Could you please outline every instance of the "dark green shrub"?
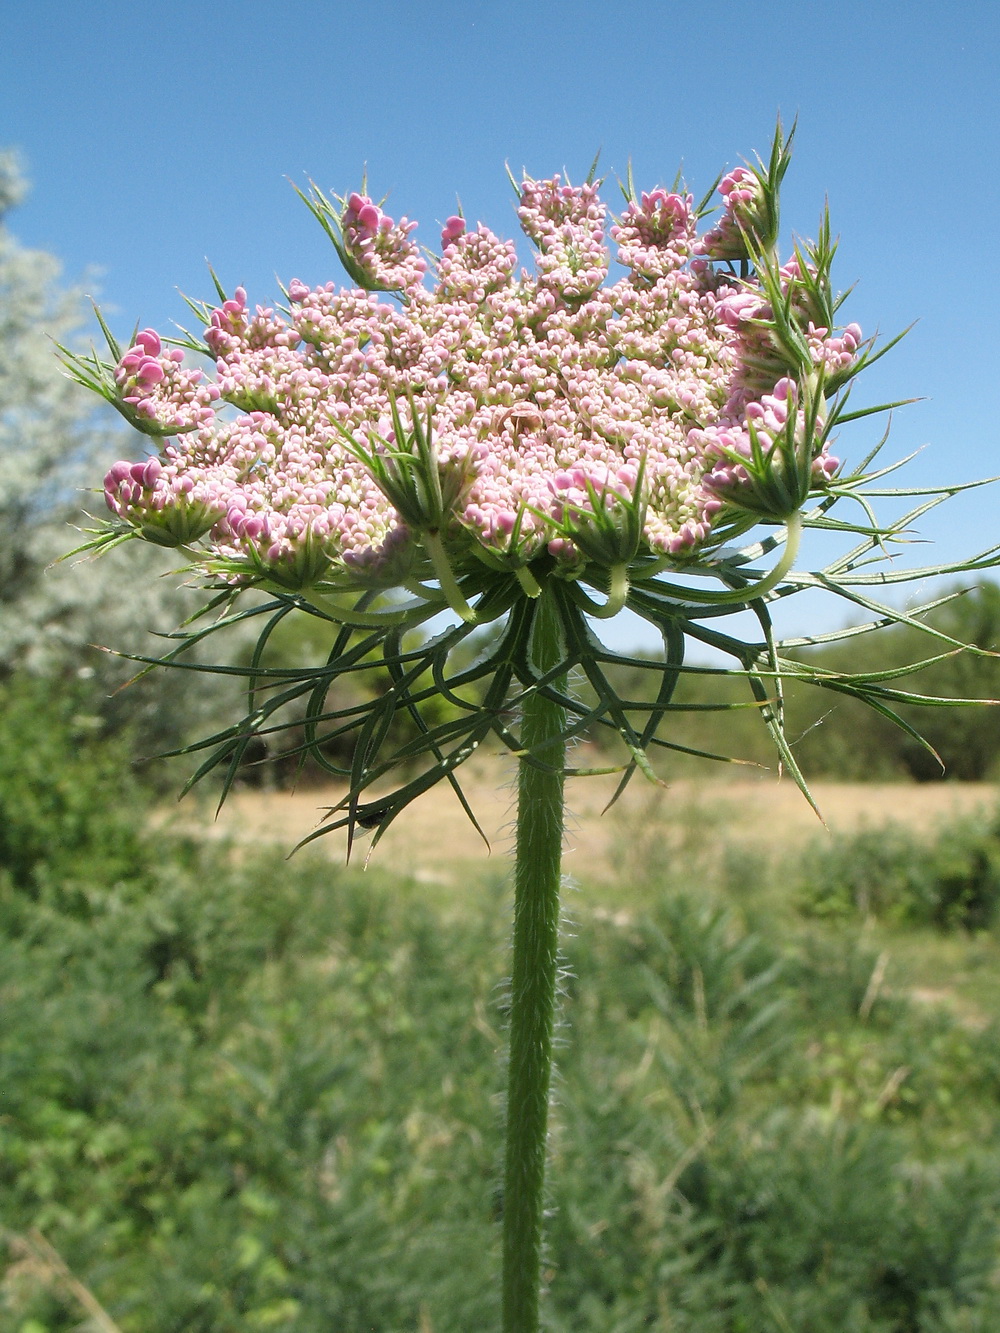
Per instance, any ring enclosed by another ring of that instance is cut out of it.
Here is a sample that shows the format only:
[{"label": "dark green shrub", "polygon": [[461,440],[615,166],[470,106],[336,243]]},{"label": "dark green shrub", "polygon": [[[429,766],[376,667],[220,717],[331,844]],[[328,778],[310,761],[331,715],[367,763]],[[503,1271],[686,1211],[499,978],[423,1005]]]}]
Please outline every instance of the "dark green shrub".
[{"label": "dark green shrub", "polygon": [[[900,774],[921,782],[942,780],[983,781],[995,774],[1000,747],[1000,707],[920,707],[899,705],[899,714],[933,747],[934,754],[885,717],[822,690],[813,693],[815,715],[834,709],[823,724],[805,736],[797,752],[804,771],[856,780]],[[879,671],[937,657],[941,659],[901,680],[902,687],[920,694],[944,698],[1000,700],[1000,587],[993,581],[974,585],[926,616],[927,624],[958,642],[986,651],[947,653],[948,644],[909,626],[897,626],[843,646],[810,651],[809,659],[843,672]]]},{"label": "dark green shrub", "polygon": [[929,840],[895,824],[864,831],[829,842],[815,842],[802,856],[795,873],[799,882],[798,899],[806,914],[839,920],[859,916],[914,926],[930,925],[942,929],[984,930],[993,923],[1000,905],[1000,839],[996,823],[973,817],[944,825]]},{"label": "dark green shrub", "polygon": [[[799,766],[809,777],[855,781],[940,780],[983,781],[995,775],[1000,754],[1000,707],[922,707],[899,705],[899,714],[928,741],[936,755],[874,710],[830,688],[791,682],[786,689],[786,724]],[[926,623],[953,639],[987,651],[948,654],[948,643],[910,626],[895,626],[879,633],[852,638],[847,643],[802,650],[809,663],[847,674],[878,673],[940,656],[941,660],[899,680],[899,687],[938,698],[1000,699],[1000,585],[985,581],[928,614]],[[671,712],[659,729],[666,741],[774,767],[774,754],[757,708],[745,706],[751,696],[743,681],[721,681],[689,672],[681,677],[674,695],[674,704],[699,705],[725,703],[745,705],[721,711]],[[651,700],[657,684],[650,671],[632,667],[617,669],[609,674],[621,697]],[[657,767],[665,777],[710,774],[704,761],[661,752]],[[592,737],[600,746],[611,739],[598,727]]]},{"label": "dark green shrub", "polygon": [[85,880],[97,886],[140,873],[149,859],[143,848],[147,803],[128,766],[124,739],[106,740],[94,702],[83,687],[23,675],[0,684],[0,869],[16,888],[38,892],[42,881]]}]

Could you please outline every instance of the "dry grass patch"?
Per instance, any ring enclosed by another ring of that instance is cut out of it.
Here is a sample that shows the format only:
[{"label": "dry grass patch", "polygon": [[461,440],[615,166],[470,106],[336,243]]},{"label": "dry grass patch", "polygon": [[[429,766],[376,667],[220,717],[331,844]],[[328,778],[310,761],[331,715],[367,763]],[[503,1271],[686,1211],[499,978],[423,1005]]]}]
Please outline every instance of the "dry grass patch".
[{"label": "dry grass patch", "polygon": [[[760,849],[791,850],[822,831],[822,826],[792,781],[770,777],[738,780],[686,779],[655,789],[638,776],[614,808],[604,813],[617,783],[614,777],[579,778],[568,782],[567,874],[580,881],[620,879],[624,852],[669,843],[725,837]],[[462,771],[463,786],[489,843],[488,850],[445,783],[407,808],[386,832],[373,854],[373,864],[426,882],[461,887],[469,875],[505,866],[513,835],[513,762],[506,757],[489,756]],[[996,784],[858,784],[820,781],[812,789],[831,835],[897,822],[929,834],[941,822],[992,808],[998,799]],[[215,820],[212,802],[184,803],[166,820],[240,841],[267,842],[291,847],[314,831],[345,792],[341,786],[287,792],[235,791]],[[342,860],[347,847],[343,832],[322,838],[317,845],[335,860]],[[361,837],[354,853],[361,860],[368,855],[369,839]]]}]

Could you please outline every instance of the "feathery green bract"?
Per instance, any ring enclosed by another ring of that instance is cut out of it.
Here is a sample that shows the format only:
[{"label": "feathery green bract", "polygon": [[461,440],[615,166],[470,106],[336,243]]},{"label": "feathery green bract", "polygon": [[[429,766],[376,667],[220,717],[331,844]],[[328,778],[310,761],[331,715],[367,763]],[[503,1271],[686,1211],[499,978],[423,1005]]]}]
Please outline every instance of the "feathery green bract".
[{"label": "feathery green bract", "polygon": [[[872,570],[905,535],[911,516],[886,525],[843,524],[860,539],[849,553],[815,570],[792,570],[762,598],[753,596],[768,557],[781,548],[783,529],[688,571],[689,585],[665,580],[641,558],[631,562],[625,606],[658,630],[664,646],[660,657],[633,657],[607,649],[590,623],[586,576],[573,583],[549,579],[564,626],[566,659],[559,669],[539,678],[530,667],[527,649],[535,603],[524,597],[514,573],[490,570],[479,562],[457,571],[457,581],[476,614],[476,622],[455,624],[433,633],[424,628],[446,604],[432,599],[409,619],[371,608],[379,599],[370,591],[352,599],[343,619],[302,595],[279,591],[256,607],[223,610],[231,593],[221,586],[212,610],[175,635],[171,650],[155,661],[178,669],[225,672],[246,682],[248,707],[242,720],[187,749],[204,756],[189,785],[220,771],[225,796],[255,739],[273,745],[296,730],[295,745],[285,753],[311,758],[349,784],[342,800],[308,841],[334,830],[373,830],[376,841],[405,807],[441,779],[448,780],[468,809],[458,778],[460,767],[490,738],[531,763],[540,763],[522,748],[516,717],[526,698],[539,691],[566,709],[566,740],[597,731],[617,737],[623,747],[621,791],[637,770],[655,782],[654,750],[677,750],[724,762],[740,762],[731,756],[674,744],[663,721],[679,710],[750,708],[760,713],[784,768],[809,796],[783,723],[782,688],[789,681],[861,700],[914,737],[917,730],[896,711],[902,706],[936,707],[994,701],[941,698],[905,688],[906,677],[956,651],[986,653],[937,629],[926,618],[945,600],[937,597],[905,610],[873,596],[877,584],[924,583],[931,575],[952,576],[994,568],[1000,557],[995,547],[968,559],[912,569]],[[836,672],[794,654],[806,644],[846,642],[894,624],[917,630],[939,647],[909,665],[875,672]],[[839,599],[847,613],[863,609],[867,621],[806,639],[776,640],[767,606],[818,588]],[[332,645],[326,661],[316,666],[272,668],[266,665],[266,642],[280,620],[295,610],[328,623]],[[203,639],[255,618],[264,621],[257,652],[246,666],[200,666],[194,656]],[[683,674],[742,680],[748,689],[746,703],[676,703],[674,689]],[[389,684],[377,697],[335,708],[329,696],[338,679],[373,668],[384,666]],[[865,506],[869,495],[862,479],[847,478],[833,495],[804,515],[805,529],[830,529],[832,505],[850,499]],[[620,699],[608,673],[625,663],[657,680],[652,700]],[[760,635],[747,639],[727,631],[727,620],[754,611]],[[730,658],[732,666],[707,666],[687,658],[689,643]],[[586,681],[586,700],[565,692],[555,682],[568,669]],[[355,756],[349,765],[333,763],[325,753],[335,741],[340,752],[350,742]],[[405,716],[416,728],[404,744],[394,744],[395,722]],[[443,699],[452,711],[446,720],[425,718]],[[352,624],[352,611],[361,621],[385,618],[383,625]],[[726,587],[720,592],[702,586],[708,578]],[[945,488],[933,498],[943,499],[960,488]]]}]

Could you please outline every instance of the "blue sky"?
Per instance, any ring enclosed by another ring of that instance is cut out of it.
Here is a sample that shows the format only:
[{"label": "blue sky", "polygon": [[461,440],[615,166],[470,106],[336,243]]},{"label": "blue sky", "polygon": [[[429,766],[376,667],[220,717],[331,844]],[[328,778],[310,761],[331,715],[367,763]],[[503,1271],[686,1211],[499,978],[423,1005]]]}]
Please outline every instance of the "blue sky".
[{"label": "blue sky", "polygon": [[[163,328],[187,315],[176,289],[208,296],[207,256],[229,288],[242,281],[255,301],[277,296],[276,279],[339,280],[335,255],[285,179],[343,192],[357,187],[366,162],[372,193],[390,192],[389,211],[420,220],[419,238],[431,245],[459,195],[466,215],[512,235],[515,223],[504,163],[540,176],[564,168],[582,178],[597,148],[610,188],[631,157],[639,186],[671,182],[679,165],[697,194],[724,168],[768,145],[777,113],[800,122],[784,199],[785,231],[813,234],[825,198],[842,239],[836,273],[842,287],[858,283],[844,316],[891,334],[917,319],[915,330],[868,378],[871,401],[918,396],[927,400],[896,415],[892,454],[929,444],[908,474],[921,485],[1000,473],[993,237],[1000,213],[1000,17],[993,3],[776,3],[724,0],[708,5],[541,0],[483,5],[392,0],[355,6],[332,0],[183,0],[143,6],[0,0],[0,143],[22,150],[34,189],[10,223],[21,242],[57,253],[70,279],[86,278],[122,334],[137,321]],[[997,493],[982,492],[922,526],[942,557],[1000,540]]]}]

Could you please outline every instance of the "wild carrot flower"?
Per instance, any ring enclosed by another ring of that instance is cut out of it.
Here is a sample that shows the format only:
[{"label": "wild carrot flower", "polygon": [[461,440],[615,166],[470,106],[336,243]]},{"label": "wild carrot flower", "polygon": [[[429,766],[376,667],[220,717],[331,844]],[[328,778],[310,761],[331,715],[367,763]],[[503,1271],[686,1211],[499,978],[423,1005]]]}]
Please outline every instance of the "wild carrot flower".
[{"label": "wild carrot flower", "polygon": [[[794,259],[778,274],[807,356],[794,365],[772,332],[769,296],[761,277],[710,261],[744,253],[764,186],[741,168],[722,181],[723,221],[698,242],[692,196],[659,189],[629,199],[621,219],[606,232],[607,211],[595,184],[524,178],[519,187],[518,220],[537,250],[534,272],[518,271],[514,244],[450,217],[428,283],[409,220],[395,221],[365,194],[351,193],[337,209],[318,193],[356,288],[289,283],[286,309],[249,305],[243,288],[206,310],[203,346],[215,366],[211,383],[146,329],[112,369],[118,406],[168,438],[155,484],[139,484],[133,465],[116,464],[105,479],[108,504],[118,518],[156,540],[188,545],[201,536],[197,559],[231,581],[303,589],[354,584],[362,571],[378,586],[418,571],[429,533],[459,572],[476,560],[508,573],[548,558],[559,577],[574,581],[602,560],[592,532],[625,505],[641,515],[634,556],[683,563],[713,550],[716,526],[733,523],[754,447],[776,457],[776,436],[788,432],[808,482],[793,492],[794,508],[835,473],[820,415],[799,412],[789,428],[785,407],[809,373],[848,375],[862,345],[859,330],[817,327]],[[448,497],[445,508],[401,506],[379,468],[422,473],[418,487]],[[416,430],[426,430],[429,454],[421,464],[413,442]],[[624,274],[609,282],[611,246]],[[829,283],[813,266],[811,284]]]}]

